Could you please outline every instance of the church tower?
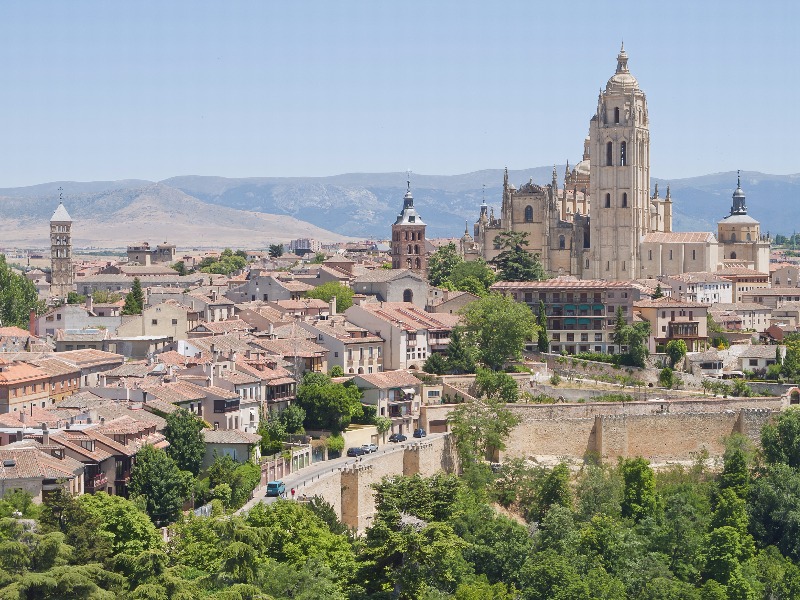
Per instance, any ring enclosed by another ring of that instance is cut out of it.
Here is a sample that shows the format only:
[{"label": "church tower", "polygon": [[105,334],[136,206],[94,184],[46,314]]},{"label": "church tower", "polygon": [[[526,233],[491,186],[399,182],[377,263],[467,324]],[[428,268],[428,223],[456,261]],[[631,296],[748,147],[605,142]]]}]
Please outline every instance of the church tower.
[{"label": "church tower", "polygon": [[413,205],[413,197],[410,191],[410,177],[407,183],[407,191],[404,197],[403,208],[392,227],[392,269],[410,269],[425,275],[427,268],[427,260],[425,236],[426,225],[416,211]]},{"label": "church tower", "polygon": [[51,297],[65,298],[72,289],[73,281],[71,230],[72,220],[61,200],[50,221],[51,261]]},{"label": "church tower", "polygon": [[591,247],[587,272],[595,279],[630,280],[638,277],[640,270],[640,239],[651,230],[649,131],[646,97],[628,68],[628,57],[623,46],[618,54],[616,72],[608,81],[605,90],[599,93],[597,111],[590,121],[590,232]]}]

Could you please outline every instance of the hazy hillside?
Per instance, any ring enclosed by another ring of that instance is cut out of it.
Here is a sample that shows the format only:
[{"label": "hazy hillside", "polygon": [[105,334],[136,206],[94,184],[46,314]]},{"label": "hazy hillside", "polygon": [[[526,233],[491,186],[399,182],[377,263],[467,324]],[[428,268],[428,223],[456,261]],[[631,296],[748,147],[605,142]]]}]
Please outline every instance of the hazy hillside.
[{"label": "hazy hillside", "polygon": [[[58,203],[58,187],[62,187],[67,208],[76,221],[75,234],[77,244],[116,248],[145,238],[152,242],[167,239],[183,247],[231,245],[259,246],[300,237],[310,237],[326,241],[343,240],[342,236],[384,238],[401,207],[406,185],[406,173],[355,173],[319,178],[228,178],[195,176],[176,177],[158,183],[136,180],[109,182],[55,182],[22,188],[0,189],[0,245],[41,245],[46,243],[47,221]],[[429,237],[460,236],[465,222],[474,223],[483,199],[499,213],[503,172],[500,168],[453,176],[411,175],[415,203],[428,226]],[[728,172],[670,181],[675,207],[675,230],[716,230],[716,222],[728,213],[737,173]],[[788,234],[800,228],[800,211],[796,210],[800,187],[800,175],[767,175],[755,172],[743,172],[742,181],[751,215],[760,220],[765,231]],[[509,172],[510,181],[518,186],[529,180],[546,185],[552,178],[552,166]],[[666,180],[658,180],[662,195],[666,192]],[[556,166],[561,181],[565,166]]]},{"label": "hazy hillside", "polygon": [[[188,247],[230,246],[235,247],[265,247],[271,243],[309,236],[324,241],[345,241],[345,237],[292,217],[240,210],[206,203],[179,190],[159,183],[139,182],[114,182],[104,185],[63,183],[65,203],[74,221],[73,234],[75,246],[120,247],[139,241],[159,242],[167,240],[183,248]],[[59,183],[34,187],[42,189],[29,193],[33,188],[0,191],[0,245],[46,245],[49,233],[47,223],[58,203],[58,193],[49,192]]]}]

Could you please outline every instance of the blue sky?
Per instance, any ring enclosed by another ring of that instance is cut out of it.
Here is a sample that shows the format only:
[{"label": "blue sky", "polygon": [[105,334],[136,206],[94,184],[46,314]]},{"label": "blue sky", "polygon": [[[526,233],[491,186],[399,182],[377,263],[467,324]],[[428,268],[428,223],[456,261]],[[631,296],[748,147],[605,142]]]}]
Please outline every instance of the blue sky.
[{"label": "blue sky", "polygon": [[265,176],[317,176],[348,172],[411,171],[432,174],[458,174],[486,168],[524,168],[579,160],[597,94],[613,72],[620,40],[624,38],[630,68],[647,94],[651,121],[651,172],[656,177],[677,178],[739,168],[778,174],[800,173],[798,87],[800,3],[789,1],[584,2],[354,1],[239,2],[167,1],[110,2],[6,0],[0,4],[0,188],[58,180],[160,179],[176,175]]}]

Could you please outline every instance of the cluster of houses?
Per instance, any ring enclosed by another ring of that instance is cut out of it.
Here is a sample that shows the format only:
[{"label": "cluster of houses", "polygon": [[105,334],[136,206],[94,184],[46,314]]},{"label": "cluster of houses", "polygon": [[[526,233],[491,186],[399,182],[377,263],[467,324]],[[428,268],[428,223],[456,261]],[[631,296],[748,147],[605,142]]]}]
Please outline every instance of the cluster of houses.
[{"label": "cluster of houses", "polygon": [[[227,454],[239,461],[258,456],[259,422],[290,405],[306,371],[328,373],[336,366],[363,391],[363,403],[374,406],[376,415],[391,419],[390,433],[410,434],[417,426],[424,387],[414,374],[433,352],[445,352],[460,307],[477,297],[430,287],[423,276],[410,270],[387,270],[364,254],[335,254],[320,264],[302,263],[287,271],[263,268],[263,257],[254,257],[247,269],[231,276],[154,274],[163,262],[157,258],[168,249],[151,250],[144,244],[130,251],[145,253],[142,267],[114,266],[112,273],[75,278],[76,289],[87,298],[80,304],[56,304],[40,315],[31,314],[29,329],[0,327],[0,492],[24,488],[38,501],[60,485],[77,494],[100,491],[124,495],[138,448],[147,443],[164,448],[165,416],[182,407],[205,420],[206,464],[217,454]],[[132,288],[134,276],[141,280],[146,302],[140,315],[123,315],[124,300],[105,303],[92,302],[92,291],[118,292],[122,297]],[[340,312],[335,297],[328,301],[305,297],[307,292],[327,282],[337,282],[354,289],[353,305]]]}]

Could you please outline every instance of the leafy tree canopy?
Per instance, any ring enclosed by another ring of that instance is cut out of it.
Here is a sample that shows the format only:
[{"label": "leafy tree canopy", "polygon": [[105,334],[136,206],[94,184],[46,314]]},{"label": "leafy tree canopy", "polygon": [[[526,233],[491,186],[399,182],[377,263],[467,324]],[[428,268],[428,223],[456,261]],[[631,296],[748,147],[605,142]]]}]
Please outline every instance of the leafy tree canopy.
[{"label": "leafy tree canopy", "polygon": [[313,298],[320,299],[326,302],[330,302],[332,298],[336,297],[337,312],[341,312],[352,306],[352,298],[354,294],[353,289],[338,282],[334,281],[325,283],[305,293],[308,298]]},{"label": "leafy tree canopy", "polygon": [[0,254],[0,325],[5,326],[16,326],[27,330],[29,325],[30,311],[34,310],[38,314],[43,312],[45,308],[44,303],[39,300],[35,285],[23,275],[14,272],[7,263],[4,254]]},{"label": "leafy tree canopy", "polygon": [[170,442],[166,452],[176,463],[179,469],[191,472],[194,476],[199,473],[205,451],[205,443],[202,431],[204,427],[204,422],[192,413],[184,408],[180,408],[166,416],[166,426],[164,430],[165,437]]},{"label": "leafy tree canopy", "polygon": [[499,271],[499,280],[504,281],[538,281],[547,279],[543,266],[537,254],[532,254],[524,248],[529,245],[528,232],[514,232],[508,231],[500,233],[495,239],[493,243],[503,251],[492,261]]}]

